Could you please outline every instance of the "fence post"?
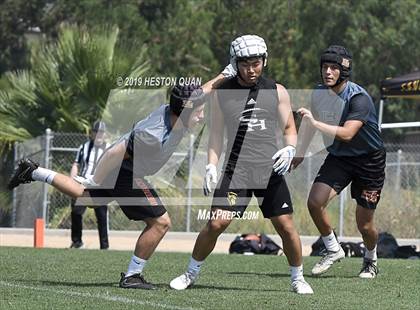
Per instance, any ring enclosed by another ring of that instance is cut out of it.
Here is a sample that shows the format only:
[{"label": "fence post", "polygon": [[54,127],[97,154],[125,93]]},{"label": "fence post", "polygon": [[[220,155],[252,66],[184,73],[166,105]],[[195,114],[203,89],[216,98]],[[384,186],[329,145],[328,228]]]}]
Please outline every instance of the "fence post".
[{"label": "fence post", "polygon": [[[17,202],[17,189],[16,186],[13,190],[12,199],[12,210],[11,227],[16,227],[16,220]],[[14,152],[14,155],[13,168],[15,168],[16,161],[17,161],[19,157],[18,148],[18,142],[14,142],[13,148]]]},{"label": "fence post", "polygon": [[[45,146],[44,167],[49,170],[50,150],[50,142],[52,137],[51,130],[52,129],[47,128],[45,132]],[[43,185],[43,200],[42,217],[44,221],[45,226],[48,226],[47,216],[48,200],[48,184],[44,182]]]},{"label": "fence post", "polygon": [[191,204],[192,196],[192,169],[193,165],[194,149],[194,135],[192,134],[190,135],[189,154],[188,177],[188,191],[187,204],[186,225],[186,232],[190,232],[191,220]]},{"label": "fence post", "polygon": [[382,129],[383,112],[384,108],[384,101],[381,97],[379,104],[378,122],[379,126],[379,131],[383,130]]},{"label": "fence post", "polygon": [[396,174],[396,178],[394,186],[395,192],[396,190],[395,197],[398,197],[399,189],[400,191],[401,175],[401,167],[402,151],[400,148],[397,152],[397,164],[396,168],[397,168]]}]

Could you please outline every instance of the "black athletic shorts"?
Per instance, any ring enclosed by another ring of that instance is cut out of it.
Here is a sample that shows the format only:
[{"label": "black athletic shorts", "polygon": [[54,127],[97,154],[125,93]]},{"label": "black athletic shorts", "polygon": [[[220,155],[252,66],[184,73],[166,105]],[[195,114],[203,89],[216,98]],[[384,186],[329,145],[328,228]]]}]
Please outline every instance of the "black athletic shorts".
[{"label": "black athletic shorts", "polygon": [[132,172],[127,170],[121,169],[118,175],[115,185],[113,189],[99,189],[91,188],[86,190],[92,198],[99,199],[98,203],[102,203],[106,204],[115,201],[117,202],[124,213],[130,220],[143,220],[149,218],[157,218],[164,214],[166,210],[157,193],[147,181],[142,178],[133,178]]},{"label": "black athletic shorts", "polygon": [[260,208],[265,218],[269,218],[280,215],[293,213],[291,197],[284,177],[279,175],[273,171],[271,167],[235,167],[234,174],[230,169],[226,168],[214,192],[212,205],[212,209],[218,209],[235,211],[240,217],[246,209],[253,195],[256,197]]},{"label": "black athletic shorts", "polygon": [[326,158],[318,173],[317,177],[315,178],[314,183],[323,183],[328,185],[334,189],[339,194],[345,187],[351,183],[351,197],[356,200],[359,206],[370,209],[375,209],[379,201],[382,188],[384,183],[385,177],[386,153],[385,148],[365,155],[354,157],[347,157],[343,156],[339,157],[329,154]]}]

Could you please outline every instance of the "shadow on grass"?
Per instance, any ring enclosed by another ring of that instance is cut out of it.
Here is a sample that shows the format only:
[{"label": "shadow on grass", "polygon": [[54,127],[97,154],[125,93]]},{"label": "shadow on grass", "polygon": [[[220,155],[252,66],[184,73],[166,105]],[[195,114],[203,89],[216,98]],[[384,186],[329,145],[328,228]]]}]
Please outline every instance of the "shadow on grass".
[{"label": "shadow on grass", "polygon": [[191,290],[200,289],[209,289],[213,290],[230,291],[228,290],[237,291],[246,291],[253,292],[257,291],[266,292],[281,292],[282,290],[265,289],[263,288],[259,289],[255,287],[251,288],[230,287],[221,286],[207,285],[203,285],[195,284],[191,289]]},{"label": "shadow on grass", "polygon": [[335,279],[333,278],[340,279],[359,279],[358,275],[325,275],[317,276],[309,274],[304,276],[309,278],[316,279],[324,279],[322,278],[329,279]]},{"label": "shadow on grass", "polygon": [[[226,274],[231,275],[235,275],[256,276],[265,276],[275,278],[290,278],[290,274],[284,273],[268,273],[248,272],[228,272]],[[324,274],[319,276],[315,276],[310,274],[305,274],[305,277],[316,279],[323,279],[321,278],[331,279],[335,278],[340,279],[340,278],[347,279],[358,279],[358,275],[341,275],[327,274],[329,275]]]},{"label": "shadow on grass", "polygon": [[[272,292],[278,292],[282,290],[275,290],[261,289],[251,288],[237,287],[223,286],[211,285],[211,283],[208,284],[210,285],[195,284],[191,287],[188,288],[184,291],[190,291],[207,289],[223,291],[242,291],[247,292],[251,291]],[[161,290],[165,290],[174,292],[175,293],[180,293],[180,291],[177,291],[171,288],[168,283],[153,283],[154,286]]]},{"label": "shadow on grass", "polygon": [[75,282],[56,281],[46,280],[19,280],[18,282],[30,284],[38,286],[38,285],[47,286],[59,286],[78,287],[118,287],[118,281],[112,282],[89,283]]},{"label": "shadow on grass", "polygon": [[[89,283],[73,282],[54,281],[46,280],[20,280],[19,283],[24,283],[28,285],[49,287],[87,287],[106,287],[119,288],[118,282]],[[197,284],[190,288],[189,287],[188,291],[195,290],[200,290],[207,289],[225,291],[242,291],[247,292],[251,291],[272,292],[279,292],[283,290],[263,289],[251,288],[231,287],[225,286],[205,285],[201,285]],[[175,290],[171,289],[168,283],[153,283],[155,287],[159,290],[164,290],[176,292]],[[156,292],[154,289],[149,292]],[[133,288],[129,290],[134,290]],[[144,289],[140,291],[145,291]]]},{"label": "shadow on grass", "polygon": [[232,275],[239,275],[258,276],[266,276],[276,278],[281,278],[285,277],[289,278],[290,276],[290,274],[282,273],[268,273],[250,272],[228,272],[225,274]]}]

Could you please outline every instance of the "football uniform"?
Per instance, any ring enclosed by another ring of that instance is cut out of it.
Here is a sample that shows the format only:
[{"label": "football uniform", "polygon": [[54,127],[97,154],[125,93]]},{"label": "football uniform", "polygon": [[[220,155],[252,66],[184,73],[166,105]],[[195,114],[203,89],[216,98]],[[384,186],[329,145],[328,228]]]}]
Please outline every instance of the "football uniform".
[{"label": "football uniform", "polygon": [[227,80],[218,87],[217,97],[224,119],[227,135],[227,149],[222,174],[214,193],[212,207],[227,210],[234,211],[238,214],[243,214],[252,196],[256,197],[263,214],[266,218],[293,212],[290,194],[285,179],[273,171],[273,162],[272,157],[278,149],[276,137],[279,129],[278,105],[279,101],[276,82],[261,76],[253,87],[242,87],[235,78]]},{"label": "football uniform", "polygon": [[105,188],[96,189],[92,188],[88,190],[91,196],[99,203],[115,201],[119,204],[122,210],[129,219],[136,220],[142,220],[148,218],[155,218],[163,215],[166,211],[158,195],[151,185],[145,179],[145,177],[155,174],[169,159],[183,137],[186,129],[172,130],[170,122],[170,110],[169,105],[163,105],[153,112],[145,119],[135,124],[132,131],[123,136],[116,143],[126,143],[126,151],[129,156],[129,158],[123,160],[121,166],[118,170],[112,171],[104,181]]},{"label": "football uniform", "polygon": [[[332,99],[330,94],[325,86],[318,87],[312,98],[312,111],[315,119],[331,125],[342,126],[349,120],[360,120],[363,124],[351,141],[347,142],[329,138],[326,134],[322,137],[329,153],[319,171],[314,183],[319,182],[329,185],[339,194],[351,182],[351,196],[364,208],[375,209],[379,200],[385,177],[386,154],[380,132],[375,108],[372,99],[364,89],[358,85],[349,81],[343,91]],[[331,111],[340,111],[335,114]]]}]

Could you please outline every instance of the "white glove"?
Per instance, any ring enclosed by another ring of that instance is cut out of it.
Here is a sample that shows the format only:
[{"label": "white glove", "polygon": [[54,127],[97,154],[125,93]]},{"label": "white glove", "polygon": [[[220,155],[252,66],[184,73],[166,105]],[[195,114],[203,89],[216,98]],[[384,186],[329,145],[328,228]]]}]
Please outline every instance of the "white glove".
[{"label": "white glove", "polygon": [[78,176],[73,177],[74,180],[84,186],[87,187],[99,186],[100,185],[93,181],[93,176],[94,175],[86,177]]},{"label": "white glove", "polygon": [[272,158],[275,162],[273,166],[274,171],[279,175],[283,175],[289,170],[292,160],[294,157],[296,153],[296,151],[295,147],[289,145],[276,152]]},{"label": "white glove", "polygon": [[228,64],[230,65],[227,65],[221,73],[226,78],[231,78],[237,75],[237,71],[235,69],[232,65],[233,64]]},{"label": "white glove", "polygon": [[207,196],[211,193],[211,183],[214,183],[215,186],[217,182],[217,169],[215,165],[213,164],[209,164],[207,165],[206,166],[206,174],[204,180],[204,184],[203,188],[204,192],[204,195]]}]

